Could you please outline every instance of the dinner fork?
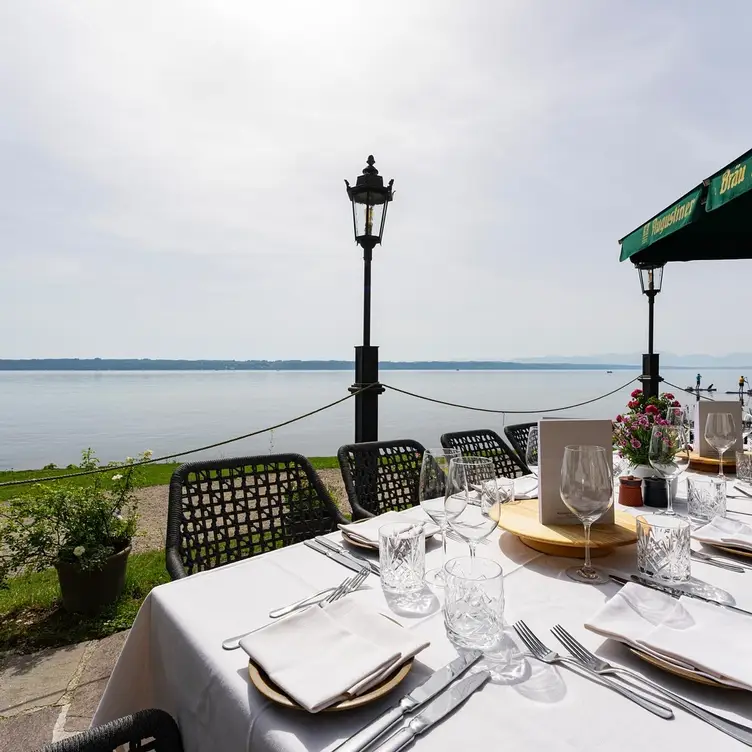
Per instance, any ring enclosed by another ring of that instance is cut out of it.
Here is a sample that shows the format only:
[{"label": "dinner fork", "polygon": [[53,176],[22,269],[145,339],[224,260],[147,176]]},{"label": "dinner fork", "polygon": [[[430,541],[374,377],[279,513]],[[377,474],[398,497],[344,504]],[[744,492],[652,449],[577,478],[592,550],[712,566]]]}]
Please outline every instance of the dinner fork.
[{"label": "dinner fork", "polygon": [[633,670],[612,664],[597,656],[586,648],[561,626],[557,624],[551,631],[564,646],[582,663],[599,676],[612,675],[619,677],[627,677],[635,681],[640,682],[669,701],[693,715],[747,745],[752,747],[752,728],[725,718],[703,708],[654,682]]},{"label": "dinner fork", "polygon": [[[370,569],[364,567],[354,576],[345,580],[325,598],[315,603],[308,603],[304,602],[298,605],[294,610],[296,612],[309,606],[316,605],[320,607],[338,600],[357,589],[365,580],[370,574]],[[240,640],[247,636],[270,626],[271,622],[244,633],[232,637],[227,639],[222,642],[222,648],[226,650],[234,650],[240,647]]]},{"label": "dinner fork", "polygon": [[666,720],[673,719],[674,715],[670,708],[660,703],[648,699],[636,693],[636,692],[600,675],[580,662],[571,658],[559,655],[543,644],[523,621],[519,621],[513,625],[515,630],[535,658],[547,664],[561,664],[574,667],[596,681],[603,683],[609,688],[654,714]]}]

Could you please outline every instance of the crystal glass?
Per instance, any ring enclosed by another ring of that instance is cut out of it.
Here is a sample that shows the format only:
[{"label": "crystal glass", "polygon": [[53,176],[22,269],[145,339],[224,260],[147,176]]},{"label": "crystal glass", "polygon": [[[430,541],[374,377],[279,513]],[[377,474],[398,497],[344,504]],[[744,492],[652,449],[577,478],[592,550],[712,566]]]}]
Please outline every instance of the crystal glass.
[{"label": "crystal glass", "polygon": [[723,455],[736,441],[736,428],[733,416],[729,413],[709,413],[707,416],[704,435],[707,441],[719,454],[719,476],[724,477],[723,462]]},{"label": "crystal glass", "polygon": [[468,543],[471,558],[475,556],[478,541],[488,537],[497,526],[499,518],[499,497],[495,467],[491,458],[468,456],[452,459],[450,463],[445,502],[446,519],[448,526]]},{"label": "crystal glass", "polygon": [[503,573],[500,565],[489,559],[473,557],[462,557],[450,560],[446,566],[446,595],[444,607],[444,622],[448,638],[457,648],[474,649],[491,652],[498,648],[503,638],[503,616],[504,604]]},{"label": "crystal glass", "polygon": [[736,474],[737,480],[747,483],[752,483],[752,452],[742,452],[736,451]]},{"label": "crystal glass", "polygon": [[450,459],[460,458],[460,449],[453,448],[425,449],[420,473],[418,494],[420,505],[429,516],[441,529],[443,557],[441,567],[433,569],[426,573],[426,581],[439,587],[443,587],[444,579],[444,566],[446,562],[446,528],[445,497]]},{"label": "crystal glass", "polygon": [[749,407],[746,408],[742,420],[742,432],[744,449],[749,450],[749,438],[752,433],[752,414]]},{"label": "crystal glass", "polygon": [[688,478],[688,513],[690,518],[702,522],[708,522],[717,516],[726,517],[726,483],[717,478],[705,479],[698,479]]},{"label": "crystal glass", "polygon": [[422,525],[404,522],[385,524],[379,528],[379,558],[381,586],[385,592],[398,597],[408,597],[419,594],[424,587],[425,563],[425,537]]},{"label": "crystal glass", "polygon": [[661,582],[672,584],[685,582],[689,580],[691,572],[690,525],[688,520],[675,516],[649,514],[637,517],[637,564],[639,572]]},{"label": "crystal glass", "polygon": [[663,514],[674,516],[672,488],[671,490],[672,481],[677,478],[688,468],[690,459],[690,451],[687,432],[683,421],[673,425],[652,425],[649,450],[649,461],[654,470],[667,482],[667,508]]},{"label": "crystal glass", "polygon": [[533,426],[529,430],[526,448],[525,462],[533,475],[538,476],[538,453],[539,443],[538,430],[537,426]]},{"label": "crystal glass", "polygon": [[584,566],[570,568],[565,571],[571,579],[579,582],[597,584],[608,582],[608,578],[591,566],[590,551],[590,530],[592,523],[601,517],[613,504],[613,479],[610,460],[610,453],[604,447],[585,445],[570,445],[565,448],[561,471],[560,492],[562,500],[569,510],[579,518],[583,524],[586,538]]}]

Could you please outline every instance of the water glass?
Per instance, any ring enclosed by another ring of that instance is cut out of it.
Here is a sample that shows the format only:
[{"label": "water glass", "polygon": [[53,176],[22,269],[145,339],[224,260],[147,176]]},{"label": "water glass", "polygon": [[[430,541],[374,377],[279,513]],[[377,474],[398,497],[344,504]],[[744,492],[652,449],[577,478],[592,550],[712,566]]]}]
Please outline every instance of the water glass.
[{"label": "water glass", "polygon": [[736,475],[737,479],[746,483],[752,483],[752,452],[742,452],[736,451]]},{"label": "water glass", "polygon": [[649,447],[649,461],[654,470],[666,481],[667,495],[668,500],[666,514],[671,515],[675,514],[673,507],[673,496],[671,486],[672,481],[676,479],[688,468],[690,457],[688,434],[683,423],[679,420],[676,424],[662,425],[656,424],[652,426]]},{"label": "water glass", "polygon": [[697,521],[708,522],[716,516],[726,517],[726,482],[716,478],[699,480],[690,478],[688,482],[688,513],[690,518]]},{"label": "water glass", "polygon": [[639,572],[659,582],[670,584],[682,583],[689,580],[691,572],[690,537],[690,522],[682,517],[654,514],[649,514],[637,517],[637,564]]},{"label": "water glass", "polygon": [[533,426],[529,429],[526,450],[525,462],[533,475],[538,476],[539,456],[539,445],[538,426]]},{"label": "water glass", "polygon": [[719,452],[719,476],[723,477],[724,473],[723,462],[723,455],[725,451],[735,444],[737,436],[735,422],[731,413],[708,413],[704,432],[706,441]]},{"label": "water glass", "polygon": [[456,648],[476,649],[486,652],[498,650],[503,638],[503,617],[504,605],[503,572],[499,564],[489,559],[473,557],[463,557],[450,560],[445,567],[445,587],[444,624],[449,639]]},{"label": "water glass", "polygon": [[409,596],[418,594],[424,588],[425,564],[425,537],[422,525],[408,522],[402,523],[388,523],[379,528],[379,557],[381,586],[386,593],[398,596]]}]

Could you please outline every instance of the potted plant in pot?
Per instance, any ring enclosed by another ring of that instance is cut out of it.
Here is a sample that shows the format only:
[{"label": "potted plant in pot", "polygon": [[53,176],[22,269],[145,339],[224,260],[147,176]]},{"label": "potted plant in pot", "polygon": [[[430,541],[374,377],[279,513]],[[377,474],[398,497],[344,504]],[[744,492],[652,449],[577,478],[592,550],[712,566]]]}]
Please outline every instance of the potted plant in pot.
[{"label": "potted plant in pot", "polygon": [[[73,612],[94,613],[118,599],[124,587],[127,562],[137,524],[137,516],[134,486],[139,469],[132,458],[127,458],[128,468],[110,472],[104,467],[101,472],[83,478],[36,484],[17,498],[10,499],[0,509],[0,581],[11,574],[54,567],[57,571],[64,608]],[[101,466],[92,449],[82,452],[81,470],[96,470]],[[151,453],[146,451],[138,459],[150,459]]]}]

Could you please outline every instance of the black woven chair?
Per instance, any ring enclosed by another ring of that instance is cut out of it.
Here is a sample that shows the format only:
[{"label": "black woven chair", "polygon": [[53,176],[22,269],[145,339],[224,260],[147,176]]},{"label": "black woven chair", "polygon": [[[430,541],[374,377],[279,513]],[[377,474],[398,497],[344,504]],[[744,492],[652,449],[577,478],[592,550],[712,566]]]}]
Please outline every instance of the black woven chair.
[{"label": "black woven chair", "polygon": [[237,561],[336,530],[338,523],[346,522],[308,460],[296,453],[212,460],[184,464],[173,473],[170,485],[166,548],[166,565],[171,577],[175,579]]},{"label": "black woven chair", "polygon": [[498,476],[512,478],[519,477],[530,473],[529,467],[512,450],[497,433],[489,429],[481,429],[470,431],[447,433],[441,436],[440,442],[444,448],[457,448],[464,455],[484,456],[492,459]]},{"label": "black woven chair", "polygon": [[505,427],[504,432],[507,439],[518,455],[520,459],[524,462],[526,461],[527,448],[530,429],[537,426],[537,423],[531,422],[527,423],[513,424]]},{"label": "black woven chair", "polygon": [[40,752],[116,752],[121,745],[127,745],[128,752],[184,752],[179,730],[171,716],[162,710],[151,709],[140,711],[134,714],[88,730],[82,733],[45,746]]},{"label": "black woven chair", "polygon": [[353,514],[353,519],[361,519],[375,516],[391,510],[403,510],[419,504],[418,490],[421,466],[425,448],[414,440],[396,440],[390,441],[366,442],[342,446],[337,455],[345,486]]}]

